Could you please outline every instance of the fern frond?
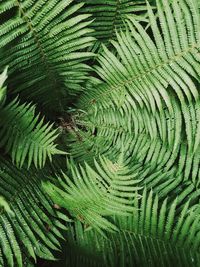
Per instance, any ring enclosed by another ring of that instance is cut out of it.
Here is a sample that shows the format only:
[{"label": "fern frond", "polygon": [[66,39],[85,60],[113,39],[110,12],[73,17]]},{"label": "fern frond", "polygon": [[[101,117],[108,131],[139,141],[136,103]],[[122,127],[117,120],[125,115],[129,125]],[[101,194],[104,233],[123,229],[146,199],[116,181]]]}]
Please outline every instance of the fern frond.
[{"label": "fern frond", "polygon": [[[144,1],[114,0],[86,1],[85,6],[81,0],[8,0],[0,2],[0,70],[5,70],[0,76],[0,148],[11,154],[14,164],[0,156],[0,266],[23,266],[23,257],[54,259],[52,250],[58,250],[62,231],[68,227],[67,237],[68,249],[66,266],[136,266],[141,267],[192,266],[196,267],[200,265],[200,208],[199,204],[200,190],[200,105],[199,94],[200,72],[200,0],[156,0],[157,13],[154,12],[154,7]],[[30,99],[50,118],[55,118],[61,131],[58,141],[58,130],[52,125],[36,114],[36,106],[26,101]],[[59,156],[54,164],[45,164],[47,158],[51,160],[54,154],[66,155],[55,144],[55,140],[72,155],[66,166],[65,157]],[[93,60],[95,45],[99,42],[103,42],[102,51],[96,56],[97,66],[91,67]],[[8,64],[10,73],[5,85]],[[29,167],[28,172],[16,167]],[[19,93],[24,105],[15,96]],[[144,27],[145,20],[149,22],[149,27]],[[45,167],[39,173],[35,168]],[[5,105],[6,95],[10,103]],[[64,212],[68,212],[70,218],[66,217]],[[90,70],[92,78],[87,74]]]},{"label": "fern frond", "polygon": [[[105,82],[88,88],[87,92],[81,97],[78,107],[87,111],[87,115],[83,118],[82,122],[91,136],[95,128],[96,136],[93,142],[95,148],[100,148],[98,153],[105,153],[109,150],[111,155],[120,148],[120,144],[137,144],[143,153],[139,153],[141,159],[153,159],[149,166],[152,172],[157,168],[161,169],[166,165],[165,171],[170,171],[171,167],[176,169],[175,177],[181,176],[183,180],[192,180],[195,185],[199,186],[199,119],[199,58],[198,53],[199,49],[198,42],[200,34],[198,24],[200,20],[196,1],[175,1],[170,5],[167,1],[157,1],[159,15],[157,20],[148,4],[149,17],[154,38],[150,37],[136,21],[131,18],[127,21],[127,32],[117,33],[117,42],[113,42],[117,52],[117,56],[104,47],[104,53],[99,58],[102,67],[97,66],[97,71]],[[160,153],[162,153],[160,157],[163,161],[157,162]],[[79,147],[76,143],[77,152]]]},{"label": "fern frond", "polygon": [[120,106],[125,112],[136,107],[143,109],[145,108],[154,114],[157,110],[161,113],[166,106],[170,113],[174,110],[169,96],[173,93],[179,102],[184,115],[187,108],[187,103],[198,99],[199,95],[196,83],[199,79],[199,58],[198,54],[199,48],[199,25],[200,17],[196,1],[192,0],[182,1],[178,2],[174,0],[172,6],[166,1],[158,0],[157,2],[159,25],[151,8],[148,4],[148,12],[154,39],[152,39],[137,21],[130,17],[127,21],[127,28],[126,32],[121,32],[117,34],[117,42],[112,42],[117,52],[117,57],[104,46],[104,53],[98,57],[101,65],[96,67],[97,72],[106,83],[103,84],[92,91],[88,91],[81,99],[79,107],[84,109],[105,108],[112,107],[116,109]]},{"label": "fern frond", "polygon": [[200,261],[199,246],[200,244],[198,234],[200,230],[198,225],[199,221],[199,205],[191,206],[189,202],[185,203],[180,212],[176,199],[171,203],[166,199],[162,200],[151,192],[148,194],[145,188],[141,199],[136,198],[134,204],[137,208],[133,210],[133,215],[128,217],[116,217],[115,222],[119,228],[119,232],[115,233],[110,233],[108,239],[98,235],[97,231],[90,229],[85,229],[78,221],[75,225],[68,233],[68,243],[67,247],[68,253],[65,266],[81,266],[86,261],[89,266],[110,266],[114,267],[119,266],[125,266],[144,267],[148,266],[152,267],[159,266],[165,267],[175,265],[181,267],[198,266]]},{"label": "fern frond", "polygon": [[81,83],[87,79],[86,74],[90,68],[83,62],[94,55],[92,53],[83,51],[84,48],[91,46],[94,40],[93,37],[87,36],[91,31],[87,26],[91,23],[85,20],[91,16],[87,14],[76,15],[76,11],[80,9],[83,4],[72,4],[72,0],[62,1],[46,0],[42,2],[38,0],[34,2],[30,0],[26,1],[10,0],[8,3],[0,2],[0,9],[2,13],[3,22],[0,27],[0,47],[2,51],[0,58],[1,62],[1,66],[9,65],[10,78],[9,79],[9,88],[15,87],[15,92],[21,92],[27,98],[38,102],[49,110],[59,111],[63,111],[69,94],[75,95],[81,88]]},{"label": "fern frond", "polygon": [[117,229],[111,222],[103,217],[116,214],[125,216],[129,215],[132,210],[131,203],[133,204],[133,198],[134,194],[139,188],[137,185],[140,180],[134,179],[134,174],[130,174],[128,167],[123,165],[123,159],[119,158],[118,162],[114,163],[107,159],[100,157],[100,164],[95,161],[96,170],[91,168],[87,163],[84,169],[81,165],[79,169],[71,164],[71,179],[67,176],[63,174],[63,179],[58,178],[58,186],[54,185],[51,183],[44,183],[43,187],[55,203],[69,211],[72,216],[85,223],[93,227],[98,231],[107,230],[112,231]]},{"label": "fern frond", "polygon": [[43,167],[45,163],[47,158],[52,160],[52,155],[59,154],[66,154],[55,147],[58,146],[54,142],[58,135],[57,129],[53,129],[53,124],[48,123],[46,124],[44,123],[44,119],[39,119],[39,113],[37,116],[35,113],[35,106],[27,103],[23,104],[19,104],[19,100],[15,98],[12,102],[0,109],[0,118],[1,116],[0,125],[0,147],[4,147],[6,150],[6,152],[10,152],[14,163],[21,168],[25,162],[27,158],[28,162],[28,167],[30,167],[31,163],[34,162],[35,167]]},{"label": "fern frond", "polygon": [[[129,14],[137,20],[139,21],[148,22],[147,15],[147,7],[144,0],[139,1],[137,0],[132,1],[128,0],[118,1],[120,0],[111,0],[109,1],[101,0],[97,2],[90,0],[85,0],[85,6],[79,11],[82,13],[90,13],[94,19],[94,21],[91,26],[95,31],[91,34],[99,41],[94,44],[98,47],[102,42],[107,43],[112,40],[116,38],[116,30],[123,29],[125,28],[124,24],[126,16]],[[78,3],[83,2],[80,0],[76,0]]]},{"label": "fern frond", "polygon": [[16,266],[23,267],[23,255],[27,255],[27,257],[32,257],[35,261],[37,256],[49,259],[55,259],[52,253],[52,249],[59,250],[59,239],[63,238],[59,231],[59,227],[60,223],[53,217],[57,217],[56,213],[53,209],[53,204],[42,189],[39,181],[41,174],[37,173],[34,169],[30,169],[29,172],[14,167],[11,162],[6,160],[1,155],[0,160],[0,194],[5,200],[11,212],[1,203],[0,208],[0,266]]}]

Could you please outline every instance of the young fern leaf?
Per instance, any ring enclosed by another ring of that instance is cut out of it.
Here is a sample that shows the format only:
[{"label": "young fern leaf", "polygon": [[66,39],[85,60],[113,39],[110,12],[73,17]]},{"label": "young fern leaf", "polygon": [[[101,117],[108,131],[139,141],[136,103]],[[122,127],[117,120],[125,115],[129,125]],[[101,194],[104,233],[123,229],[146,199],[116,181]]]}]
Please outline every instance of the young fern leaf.
[{"label": "young fern leaf", "polygon": [[13,161],[17,166],[21,168],[28,159],[28,169],[33,161],[36,168],[42,168],[45,164],[47,157],[51,161],[53,155],[58,154],[66,154],[66,153],[56,148],[57,145],[54,142],[58,135],[57,129],[53,129],[53,124],[44,123],[44,119],[39,119],[39,114],[35,116],[35,106],[27,103],[23,104],[20,104],[17,98],[11,102],[7,105],[0,109],[0,147],[4,147],[7,152],[11,153]]},{"label": "young fern leaf", "polygon": [[63,173],[63,178],[58,178],[58,185],[55,185],[49,182],[43,184],[44,189],[50,196],[55,203],[69,211],[71,215],[81,221],[85,224],[91,226],[101,233],[105,230],[109,231],[118,230],[105,216],[118,215],[128,216],[133,210],[133,197],[135,193],[140,187],[136,186],[140,180],[134,179],[134,175],[129,173],[129,169],[120,162],[114,164],[109,160],[103,157],[99,157],[100,163],[95,162],[96,170],[91,168],[88,164],[85,163],[85,169],[81,166],[79,168],[70,164],[71,172],[71,178],[64,174]]}]

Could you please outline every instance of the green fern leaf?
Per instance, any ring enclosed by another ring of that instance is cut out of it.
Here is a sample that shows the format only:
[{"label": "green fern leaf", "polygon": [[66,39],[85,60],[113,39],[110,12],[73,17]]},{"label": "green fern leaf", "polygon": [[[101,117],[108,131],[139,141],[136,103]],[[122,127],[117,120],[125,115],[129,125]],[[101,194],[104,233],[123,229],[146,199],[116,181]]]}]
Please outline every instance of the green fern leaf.
[{"label": "green fern leaf", "polygon": [[100,158],[101,165],[95,161],[96,171],[86,164],[84,168],[80,166],[80,169],[71,166],[72,181],[68,176],[63,175],[63,179],[59,178],[59,187],[50,183],[44,183],[43,187],[51,197],[54,202],[60,206],[68,210],[72,216],[85,223],[90,225],[102,233],[102,230],[108,230],[112,231],[117,229],[114,225],[102,216],[108,216],[116,214],[125,216],[129,215],[133,208],[131,205],[134,194],[139,188],[136,184],[140,181],[133,179],[134,175],[129,175],[129,169],[121,163],[116,163],[114,164],[106,158]]},{"label": "green fern leaf", "polygon": [[1,66],[9,65],[9,88],[15,87],[15,92],[23,94],[26,98],[37,101],[49,111],[53,110],[59,112],[63,111],[69,94],[73,95],[82,90],[81,83],[86,80],[89,67],[83,62],[94,55],[92,53],[82,51],[93,44],[94,38],[86,35],[92,31],[87,26],[91,23],[85,20],[91,16],[87,14],[83,15],[74,15],[77,10],[81,8],[82,4],[73,5],[72,0],[54,1],[55,0],[37,1],[17,1],[13,0],[0,3],[0,8],[3,20],[1,24],[0,29]]},{"label": "green fern leaf", "polygon": [[28,168],[33,161],[35,166],[40,168],[44,166],[47,158],[52,159],[52,155],[59,154],[67,154],[63,152],[56,148],[56,144],[53,143],[58,136],[57,129],[52,129],[53,125],[48,123],[44,125],[44,119],[39,120],[39,115],[35,116],[35,106],[28,104],[20,104],[17,98],[10,103],[6,106],[1,109],[0,112],[1,119],[0,124],[0,139],[1,137],[0,146],[5,147],[6,151],[11,153],[13,161],[16,165],[20,167],[24,164],[26,159],[28,159]]}]

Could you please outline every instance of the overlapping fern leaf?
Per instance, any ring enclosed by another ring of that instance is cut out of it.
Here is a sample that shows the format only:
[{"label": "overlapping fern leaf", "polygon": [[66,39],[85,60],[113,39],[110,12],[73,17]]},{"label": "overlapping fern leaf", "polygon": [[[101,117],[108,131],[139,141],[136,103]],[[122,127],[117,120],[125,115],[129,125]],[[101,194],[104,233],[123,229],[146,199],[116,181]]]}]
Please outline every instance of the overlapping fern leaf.
[{"label": "overlapping fern leaf", "polygon": [[20,92],[27,99],[33,99],[38,102],[49,111],[62,112],[65,108],[65,104],[68,100],[69,93],[73,95],[81,90],[81,83],[85,80],[89,67],[83,62],[90,57],[94,54],[88,52],[84,52],[83,49],[90,46],[93,42],[94,38],[90,36],[84,36],[92,31],[87,27],[91,22],[85,20],[91,16],[89,14],[77,15],[75,12],[83,6],[83,3],[73,5],[73,0],[53,1],[55,0],[37,1],[26,0],[20,1],[11,0],[7,1],[1,1],[0,5],[1,17],[0,36],[1,66],[9,65],[9,90],[16,92]]},{"label": "overlapping fern leaf", "polygon": [[[61,266],[141,266],[163,266],[198,267],[200,263],[200,208],[199,203],[200,189],[200,104],[199,100],[200,64],[200,9],[199,0],[156,0],[156,13],[150,4],[143,1],[86,1],[84,8],[82,1],[57,1],[6,0],[0,3],[0,56],[2,69],[9,64],[8,94],[10,103],[5,102],[6,89],[3,85],[7,76],[6,70],[0,78],[0,92],[1,118],[0,143],[12,155],[13,163],[21,167],[34,163],[36,167],[43,167],[47,157],[51,158],[52,154],[62,154],[53,143],[58,136],[50,124],[44,124],[35,113],[35,107],[31,104],[19,104],[18,100],[10,100],[18,92],[22,100],[33,99],[52,118],[49,109],[57,116],[56,111],[64,117],[69,99],[75,111],[69,121],[64,121],[60,127],[62,131],[61,140],[71,154],[66,170],[60,175],[61,166],[56,163],[48,174],[44,169],[39,174],[31,167],[29,172],[19,170],[4,157],[0,157],[1,175],[0,184],[0,262],[2,266],[23,266],[23,256],[33,257],[53,258],[50,251],[59,248],[58,241],[62,236],[55,226],[63,228],[67,217],[56,210],[62,208],[64,213],[68,212],[71,220],[68,224],[66,262]],[[111,46],[103,46],[103,52],[97,55],[98,63],[95,67],[96,73],[91,78],[87,73],[91,68],[84,63],[94,55],[85,51],[93,47],[95,37],[105,43],[112,38]],[[147,31],[143,26],[143,10],[149,25]],[[97,19],[93,21],[87,13],[91,13]],[[137,7],[139,7],[139,16],[134,16]],[[42,188],[40,184],[41,178],[45,178]],[[62,224],[54,217],[61,218]],[[53,205],[57,212],[51,211]],[[52,200],[48,200],[47,193]]]},{"label": "overlapping fern leaf", "polygon": [[[199,246],[199,218],[199,205],[191,206],[189,202],[186,202],[180,211],[178,204],[178,197],[171,204],[168,199],[160,200],[158,195],[154,195],[152,191],[148,193],[144,188],[141,200],[136,198],[134,211],[132,216],[115,218],[115,222],[120,231],[114,234],[109,234],[109,239],[106,239],[93,230],[86,230],[78,221],[68,233],[68,244],[67,248],[68,252],[65,261],[65,266],[121,266],[140,266],[144,267],[171,266],[175,265],[180,267],[199,266],[200,261]],[[178,220],[175,219],[178,214]]]},{"label": "overlapping fern leaf", "polygon": [[[92,18],[94,18],[94,21],[91,26],[95,31],[91,34],[98,40],[95,44],[96,47],[100,46],[102,42],[107,43],[115,38],[116,30],[120,29],[125,27],[124,22],[127,14],[128,14],[140,21],[148,22],[147,15],[146,16],[147,7],[144,0],[136,0],[132,1],[128,0],[112,0],[108,1],[102,0],[98,1],[86,0],[84,8],[79,11],[83,14],[88,13],[92,14]],[[81,0],[76,0],[76,2],[81,3]]]},{"label": "overlapping fern leaf", "polygon": [[43,186],[45,190],[50,196],[54,202],[56,204],[68,210],[72,216],[81,221],[87,226],[91,226],[99,232],[103,234],[102,230],[112,231],[117,229],[110,221],[105,218],[105,216],[117,215],[128,216],[133,210],[133,200],[135,194],[140,187],[136,185],[141,181],[133,178],[137,175],[130,172],[129,168],[123,162],[123,156],[122,153],[116,164],[105,158],[100,157],[100,164],[95,160],[95,165],[96,169],[91,168],[87,163],[85,167],[81,166],[79,168],[70,163],[70,175],[68,176],[63,174],[63,179],[58,177],[58,184],[57,186],[51,183],[44,183]]},{"label": "overlapping fern leaf", "polygon": [[121,107],[124,111],[132,109],[133,111],[137,107],[145,108],[154,114],[156,110],[161,112],[165,106],[171,113],[173,110],[170,93],[173,93],[180,103],[183,111],[187,103],[194,99],[198,99],[199,95],[196,83],[199,81],[199,58],[198,54],[199,48],[199,21],[198,3],[192,0],[190,1],[173,1],[172,6],[166,1],[157,1],[157,5],[159,22],[148,4],[148,11],[151,28],[154,38],[153,40],[138,22],[131,17],[127,21],[127,28],[126,32],[121,32],[117,34],[117,42],[113,41],[113,44],[116,49],[118,58],[104,46],[104,54],[99,56],[99,60],[101,67],[97,66],[97,72],[102,78],[106,82],[91,92],[89,90],[82,98],[80,105],[87,108],[98,105],[99,109],[111,106],[117,107]]},{"label": "overlapping fern leaf", "polygon": [[[123,146],[130,172],[137,172],[141,182],[138,186],[145,187],[147,191],[143,191],[141,199],[134,203],[136,209],[131,217],[121,217],[115,220],[115,224],[120,229],[116,236],[110,235],[110,242],[104,241],[98,236],[97,232],[86,230],[80,225],[75,225],[75,231],[71,230],[72,237],[71,251],[65,266],[77,266],[86,262],[86,266],[173,266],[199,266],[199,187],[200,178],[199,165],[199,120],[200,116],[199,95],[200,60],[199,55],[200,21],[199,2],[193,0],[171,1],[157,0],[157,14],[155,15],[151,6],[147,3],[148,15],[150,23],[150,34],[132,17],[127,17],[126,31],[118,31],[116,40],[112,42],[113,48],[109,51],[104,45],[104,52],[98,56],[100,65],[96,66],[97,74],[101,77],[100,81],[93,79],[77,103],[77,108],[84,111],[76,121],[75,130],[70,132],[69,147],[72,154],[79,162],[85,159],[90,161],[100,153],[114,160]],[[90,261],[90,254],[92,242],[96,242],[96,251]],[[85,254],[83,258],[76,256],[75,249],[79,245],[78,256]],[[99,259],[105,256],[105,262],[101,265]],[[85,238],[74,238],[75,233]]]},{"label": "overlapping fern leaf", "polygon": [[[43,167],[48,157],[52,161],[52,155],[57,154],[66,154],[55,147],[58,146],[54,142],[58,135],[57,129],[52,129],[54,124],[44,123],[44,119],[39,119],[39,113],[37,116],[36,114],[34,105],[25,103],[26,104],[19,104],[19,100],[17,98],[8,104],[0,108],[0,147],[4,147],[5,151],[10,153],[15,164],[20,167],[26,162],[26,159],[28,159],[27,165],[29,168],[33,161],[36,167]],[[5,96],[5,88],[0,83],[1,97],[1,106]],[[5,82],[6,74],[6,69],[0,76],[1,83]]]},{"label": "overlapping fern leaf", "polygon": [[[90,87],[80,100],[78,107],[88,112],[82,122],[91,136],[95,132],[97,143],[104,142],[106,138],[110,139],[110,147],[116,147],[116,144],[129,139],[128,134],[135,136],[135,141],[140,134],[148,135],[151,141],[159,140],[174,156],[181,157],[180,161],[185,161],[187,167],[186,176],[188,177],[193,164],[199,161],[199,95],[199,39],[200,33],[198,24],[200,20],[198,5],[197,1],[174,1],[171,5],[166,1],[157,1],[158,18],[152,13],[152,8],[148,5],[149,20],[154,37],[153,39],[146,33],[139,23],[132,18],[127,19],[127,30],[117,34],[117,41],[112,42],[117,52],[117,57],[104,46],[104,53],[99,56],[100,65],[95,68],[104,81],[96,86]],[[107,147],[99,144],[100,149],[108,150],[108,142]]]},{"label": "overlapping fern leaf", "polygon": [[[26,257],[31,258],[35,261],[37,256],[53,260],[54,258],[52,251],[60,248],[59,239],[63,238],[59,230],[66,228],[58,220],[58,211],[53,208],[53,204],[41,187],[40,181],[41,175],[32,168],[28,171],[21,170],[12,165],[13,162],[6,160],[0,155],[0,192],[1,200],[3,196],[8,206],[9,204],[9,209],[5,209],[5,205],[2,205],[2,201],[0,201],[0,266],[4,267],[7,266],[26,266],[22,263]],[[66,216],[62,216],[63,220],[68,218]]]}]

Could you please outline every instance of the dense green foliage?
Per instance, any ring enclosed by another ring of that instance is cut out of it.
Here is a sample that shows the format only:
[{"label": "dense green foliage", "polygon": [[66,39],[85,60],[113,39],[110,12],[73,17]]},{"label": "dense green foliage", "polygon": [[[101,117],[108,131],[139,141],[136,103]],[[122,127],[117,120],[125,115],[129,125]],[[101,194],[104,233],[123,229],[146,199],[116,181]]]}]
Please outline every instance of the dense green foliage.
[{"label": "dense green foliage", "polygon": [[40,258],[55,262],[52,266],[87,267],[133,267],[200,266],[200,94],[200,0],[159,0],[153,1],[133,0],[0,0],[0,206],[0,267],[32,267]]}]

